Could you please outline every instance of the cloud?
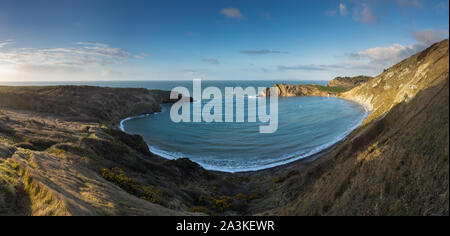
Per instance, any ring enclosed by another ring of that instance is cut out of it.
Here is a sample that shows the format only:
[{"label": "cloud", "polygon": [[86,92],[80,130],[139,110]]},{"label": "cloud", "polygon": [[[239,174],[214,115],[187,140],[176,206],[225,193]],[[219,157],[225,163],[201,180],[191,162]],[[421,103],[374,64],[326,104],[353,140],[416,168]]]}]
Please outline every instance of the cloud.
[{"label": "cloud", "polygon": [[305,71],[311,73],[325,71],[332,73],[359,74],[376,75],[382,72],[382,70],[399,62],[423,50],[434,43],[449,37],[449,31],[446,29],[436,29],[434,30],[423,30],[415,32],[411,35],[416,39],[416,42],[410,45],[393,44],[389,46],[381,47],[376,47],[370,48],[353,53],[347,54],[347,60],[333,64],[311,64],[289,65],[282,65],[278,66],[278,71]]},{"label": "cloud", "polygon": [[369,4],[365,3],[363,3],[362,6],[362,10],[360,13],[360,14],[362,18],[363,22],[368,23],[373,23],[377,21],[378,21],[378,19],[376,15],[374,13],[371,6]]},{"label": "cloud", "polygon": [[[92,76],[89,78],[108,77],[117,77],[123,75],[119,72],[111,69],[116,68],[118,64],[123,64],[130,60],[134,60],[148,56],[148,54],[143,53],[135,55],[123,49],[111,47],[107,44],[87,42],[77,42],[72,47],[62,48],[47,48],[43,49],[27,48],[3,48],[0,52],[0,67],[6,68],[10,68],[16,78],[27,79],[44,79],[48,80],[65,78],[78,80],[87,76]],[[2,47],[7,44],[1,43]]]},{"label": "cloud", "polygon": [[365,59],[369,60],[369,63],[376,63],[384,65],[391,65],[399,62],[426,48],[428,45],[417,43],[409,46],[406,46],[398,44],[394,44],[390,46],[386,47],[377,47],[368,49],[354,53],[350,54],[350,57],[357,59]]},{"label": "cloud", "polygon": [[141,53],[139,54],[134,56],[134,58],[139,59],[143,59],[150,56],[149,54],[145,53]]},{"label": "cloud", "polygon": [[446,29],[426,29],[428,30],[416,31],[418,32],[413,32],[413,37],[419,42],[427,45],[431,45],[433,44],[449,37],[449,31]]},{"label": "cloud", "polygon": [[134,55],[120,48],[113,48],[106,44],[83,42],[76,43],[77,47],[63,48],[38,49],[28,48],[11,49],[4,52],[0,52],[0,63],[7,63],[19,65],[23,65],[27,64],[32,65],[75,66],[98,65],[105,65],[118,63],[135,58],[142,58],[149,55],[145,54]]},{"label": "cloud", "polygon": [[444,11],[448,12],[449,8],[449,2],[447,1],[443,1],[439,2],[436,6],[436,10],[437,8],[438,12],[446,12]]},{"label": "cloud", "polygon": [[107,78],[116,77],[120,77],[124,74],[122,72],[114,70],[106,69],[107,70],[103,70],[100,72],[100,76],[103,77],[109,77]]},{"label": "cloud", "polygon": [[235,8],[225,8],[221,10],[220,13],[221,14],[231,19],[243,19],[244,17],[242,13],[241,13],[239,9]]},{"label": "cloud", "polygon": [[346,16],[347,14],[347,8],[345,4],[341,3],[339,5],[339,11],[342,16]]},{"label": "cloud", "polygon": [[204,62],[205,62],[216,65],[221,63],[218,61],[220,60],[213,58],[205,58],[201,60]]},{"label": "cloud", "polygon": [[19,65],[15,65],[15,67],[18,71],[23,72],[30,74],[36,75],[45,74],[55,74],[64,73],[74,75],[74,74],[78,74],[84,71],[83,68],[64,65],[43,65],[23,64],[17,64]]},{"label": "cloud", "polygon": [[7,41],[0,41],[0,48],[4,47],[11,44],[14,44],[14,41],[10,40],[5,40]]},{"label": "cloud", "polygon": [[365,63],[369,66],[379,67],[379,68],[393,65],[423,50],[428,47],[432,44],[440,41],[449,37],[449,31],[446,29],[437,29],[433,30],[423,30],[414,32],[412,35],[415,38],[416,42],[410,45],[393,44],[389,46],[383,47],[375,47],[349,54],[349,58],[360,62]]},{"label": "cloud", "polygon": [[326,70],[326,68],[325,66],[317,65],[295,65],[293,66],[278,66],[278,70],[282,71],[293,70],[314,71],[322,71]]},{"label": "cloud", "polygon": [[421,9],[423,8],[423,4],[418,0],[396,0],[397,3],[400,8],[410,8],[412,7],[417,9]]},{"label": "cloud", "polygon": [[185,75],[192,76],[198,74],[198,71],[196,70],[188,69],[184,69],[180,71]]},{"label": "cloud", "polygon": [[353,19],[358,22],[362,22],[368,24],[373,24],[378,22],[378,18],[374,12],[371,5],[370,5],[366,2],[362,2],[364,3],[358,4],[353,8]]},{"label": "cloud", "polygon": [[288,52],[279,51],[275,51],[266,49],[261,49],[263,50],[246,50],[240,51],[241,54],[254,55],[258,55],[275,54],[288,54]]},{"label": "cloud", "polygon": [[277,67],[279,71],[296,71],[317,72],[322,72],[326,71],[331,72],[348,73],[355,74],[354,72],[359,72],[357,74],[363,73],[370,74],[374,74],[379,73],[383,68],[384,70],[384,65],[376,63],[369,63],[361,61],[355,60],[352,60],[334,64],[304,64],[287,66],[283,65]]},{"label": "cloud", "polygon": [[336,16],[337,13],[336,10],[327,10],[325,13],[326,16],[331,17]]},{"label": "cloud", "polygon": [[342,16],[346,16],[348,11],[347,12],[347,8],[345,4],[341,3],[340,2],[339,7],[337,12],[337,10],[331,9],[326,11],[325,14],[326,16],[331,17],[336,16],[337,14],[337,13],[339,10],[339,14]]}]

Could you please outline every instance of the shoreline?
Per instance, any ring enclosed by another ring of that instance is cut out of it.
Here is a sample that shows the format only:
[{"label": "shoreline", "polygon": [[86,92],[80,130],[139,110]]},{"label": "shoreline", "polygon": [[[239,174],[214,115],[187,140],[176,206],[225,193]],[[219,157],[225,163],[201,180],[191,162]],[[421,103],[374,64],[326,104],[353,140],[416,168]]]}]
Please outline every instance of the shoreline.
[{"label": "shoreline", "polygon": [[[334,140],[329,145],[325,144],[326,147],[319,150],[315,152],[312,150],[306,154],[295,157],[259,168],[237,171],[228,170],[220,169],[209,168],[203,164],[193,160],[188,157],[188,159],[195,163],[200,165],[204,169],[215,173],[232,174],[240,174],[244,175],[251,174],[262,173],[268,171],[272,172],[281,168],[287,167],[291,167],[305,162],[309,162],[315,160],[328,153],[332,151],[353,132],[359,128],[364,122],[370,114],[371,110],[364,104],[352,99],[337,96],[333,96],[333,97],[349,101],[357,104],[361,106],[364,110],[364,114],[362,118],[357,122],[355,126],[351,127],[348,132],[346,132],[339,136]],[[144,118],[156,114],[161,113],[166,111],[163,108],[160,103],[161,111],[133,116],[122,119],[119,123],[115,125],[119,130],[127,134],[131,134],[126,131],[124,126],[124,122],[135,119]],[[169,155],[161,154],[161,152],[167,152],[165,151],[158,152],[152,151],[156,148],[151,146],[146,142],[150,152],[157,156],[158,156],[167,160],[174,160],[181,159],[176,157],[172,158],[166,157]],[[323,95],[318,97],[324,97]]]}]

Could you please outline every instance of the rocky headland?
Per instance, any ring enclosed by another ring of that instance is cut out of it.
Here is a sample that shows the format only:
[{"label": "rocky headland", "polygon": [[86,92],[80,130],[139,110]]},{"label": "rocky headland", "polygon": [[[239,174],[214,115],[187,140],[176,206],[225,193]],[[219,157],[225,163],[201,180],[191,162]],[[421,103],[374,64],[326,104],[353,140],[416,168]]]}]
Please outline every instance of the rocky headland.
[{"label": "rocky headland", "polygon": [[359,75],[361,76],[349,77],[337,77],[330,81],[327,86],[330,87],[340,87],[348,89],[351,89],[362,84],[367,82],[372,79],[374,78],[369,76],[365,76]]}]

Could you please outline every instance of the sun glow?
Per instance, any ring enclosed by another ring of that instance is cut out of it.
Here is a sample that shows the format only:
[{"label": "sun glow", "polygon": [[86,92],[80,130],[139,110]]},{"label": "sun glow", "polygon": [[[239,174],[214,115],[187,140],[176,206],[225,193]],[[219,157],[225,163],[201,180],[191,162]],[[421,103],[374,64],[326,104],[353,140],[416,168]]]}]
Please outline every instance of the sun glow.
[{"label": "sun glow", "polygon": [[17,70],[11,65],[5,65],[0,64],[0,81],[2,80],[6,80],[11,79],[6,76],[12,76],[17,74]]}]

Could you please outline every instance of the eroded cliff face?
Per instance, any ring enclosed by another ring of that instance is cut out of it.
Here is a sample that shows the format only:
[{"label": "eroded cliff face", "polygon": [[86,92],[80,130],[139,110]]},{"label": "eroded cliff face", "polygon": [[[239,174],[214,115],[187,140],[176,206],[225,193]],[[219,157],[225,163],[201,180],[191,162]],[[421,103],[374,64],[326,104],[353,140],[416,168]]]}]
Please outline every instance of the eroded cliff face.
[{"label": "eroded cliff face", "polygon": [[258,95],[261,96],[272,96],[271,91],[281,97],[286,97],[307,96],[328,96],[330,92],[323,91],[319,89],[320,88],[315,85],[307,85],[309,84],[301,85],[293,85],[281,84],[277,84],[271,88],[267,88],[265,92]]}]

